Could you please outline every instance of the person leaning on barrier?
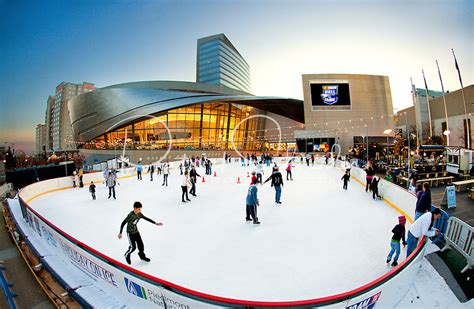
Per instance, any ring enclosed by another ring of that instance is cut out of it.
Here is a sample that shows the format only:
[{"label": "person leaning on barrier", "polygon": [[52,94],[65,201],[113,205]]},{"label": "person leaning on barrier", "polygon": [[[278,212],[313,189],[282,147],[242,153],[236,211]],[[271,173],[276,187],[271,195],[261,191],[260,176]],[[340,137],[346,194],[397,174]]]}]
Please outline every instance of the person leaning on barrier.
[{"label": "person leaning on barrier", "polygon": [[414,251],[418,243],[418,240],[423,236],[431,237],[439,235],[439,230],[433,227],[434,222],[439,219],[441,215],[441,209],[435,208],[432,212],[428,212],[424,214],[417,220],[413,223],[409,229],[408,233],[407,242],[407,257]]}]

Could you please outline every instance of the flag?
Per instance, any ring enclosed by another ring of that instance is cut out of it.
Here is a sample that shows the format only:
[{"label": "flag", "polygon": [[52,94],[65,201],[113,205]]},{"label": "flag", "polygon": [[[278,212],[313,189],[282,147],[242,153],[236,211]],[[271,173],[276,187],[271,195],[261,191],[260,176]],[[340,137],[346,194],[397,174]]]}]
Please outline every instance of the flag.
[{"label": "flag", "polygon": [[455,57],[454,50],[452,49],[453,56],[455,61],[455,67],[458,73],[459,81],[460,79],[461,88],[463,88],[463,85],[460,71],[459,66],[457,62],[456,55]]}]

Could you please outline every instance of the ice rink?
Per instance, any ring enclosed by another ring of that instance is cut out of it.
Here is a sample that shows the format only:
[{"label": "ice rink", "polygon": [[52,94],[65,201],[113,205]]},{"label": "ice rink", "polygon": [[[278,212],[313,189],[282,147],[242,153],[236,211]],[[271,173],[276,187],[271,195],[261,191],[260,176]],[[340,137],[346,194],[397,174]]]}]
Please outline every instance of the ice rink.
[{"label": "ice rink", "polygon": [[[200,179],[197,185],[197,197],[190,196],[191,202],[181,203],[181,189],[182,177],[176,169],[171,171],[168,187],[162,187],[162,176],[155,174],[153,183],[147,173],[140,182],[135,178],[122,179],[116,188],[117,200],[107,199],[108,191],[104,184],[97,184],[97,200],[93,201],[87,187],[63,190],[42,195],[29,202],[30,206],[67,233],[110,257],[126,264],[123,254],[128,248],[127,238],[118,239],[119,228],[122,221],[132,209],[133,202],[140,201],[143,205],[142,213],[154,220],[163,222],[164,226],[158,227],[144,220],[139,221],[138,228],[144,241],[146,255],[152,259],[150,263],[140,261],[136,251],[132,256],[132,267],[157,277],[194,290],[223,297],[264,301],[286,301],[316,298],[348,291],[374,280],[392,268],[384,263],[390,247],[391,232],[399,213],[382,201],[374,201],[361,184],[352,178],[347,191],[342,190],[342,170],[336,167],[315,165],[311,167],[296,164],[293,170],[293,181],[286,181],[285,165],[279,165],[285,181],[280,205],[274,203],[274,191],[269,182],[258,187],[260,226],[245,221],[245,200],[250,181],[246,176],[251,167],[241,167],[239,162],[216,167],[217,177],[204,175],[204,168],[198,168],[198,173],[205,178],[205,183]],[[271,168],[265,167],[264,181],[270,174]],[[405,249],[402,250],[399,262],[405,258]],[[238,176],[242,183],[237,185]]]}]

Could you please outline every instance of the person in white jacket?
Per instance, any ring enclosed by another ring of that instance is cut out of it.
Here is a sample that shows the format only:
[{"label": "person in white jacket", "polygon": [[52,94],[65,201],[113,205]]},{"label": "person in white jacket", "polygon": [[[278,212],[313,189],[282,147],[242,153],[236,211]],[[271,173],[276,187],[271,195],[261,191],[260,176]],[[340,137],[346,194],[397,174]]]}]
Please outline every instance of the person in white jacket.
[{"label": "person in white jacket", "polygon": [[409,229],[408,233],[407,242],[407,257],[414,251],[417,246],[419,239],[423,236],[431,237],[435,236],[439,234],[439,230],[433,227],[434,222],[439,219],[441,215],[441,211],[439,208],[435,208],[432,212],[427,212],[420,217],[413,223]]},{"label": "person in white jacket", "polygon": [[[183,178],[183,181],[181,185],[182,191],[182,202],[191,201],[188,196],[188,187],[192,186],[191,185],[191,183],[188,170],[185,170]],[[185,197],[186,195],[186,199],[185,201]]]}]

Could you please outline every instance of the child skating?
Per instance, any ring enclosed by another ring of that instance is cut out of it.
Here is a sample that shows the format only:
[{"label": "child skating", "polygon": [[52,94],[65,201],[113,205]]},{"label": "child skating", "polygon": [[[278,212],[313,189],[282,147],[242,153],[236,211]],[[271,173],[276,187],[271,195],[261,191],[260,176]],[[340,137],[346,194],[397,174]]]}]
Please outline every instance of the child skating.
[{"label": "child skating", "polygon": [[405,216],[400,216],[398,217],[399,223],[392,229],[393,237],[392,235],[391,245],[391,249],[387,257],[386,263],[389,264],[392,259],[393,254],[395,253],[395,255],[392,263],[391,266],[397,266],[398,264],[398,260],[400,253],[400,241],[401,239],[404,247],[406,246],[405,235],[405,226],[406,220]]},{"label": "child skating", "polygon": [[93,200],[96,200],[96,194],[95,196],[96,188],[96,187],[94,183],[93,182],[92,180],[91,183],[89,187],[89,192],[91,193]]},{"label": "child skating", "polygon": [[152,223],[158,226],[164,225],[163,223],[154,221],[148,218],[141,213],[142,204],[139,202],[135,202],[133,206],[133,211],[131,211],[121,224],[120,228],[120,232],[118,235],[118,239],[122,239],[122,231],[126,223],[128,228],[126,229],[129,242],[129,247],[124,255],[126,260],[128,264],[131,264],[131,260],[130,256],[136,249],[138,246],[138,254],[141,260],[148,262],[151,260],[145,255],[144,250],[144,245],[137,227],[137,225],[140,219],[143,219]]},{"label": "child skating", "polygon": [[343,180],[343,189],[346,190],[347,190],[347,186],[349,181],[350,181],[350,177],[349,172],[345,171],[347,172],[342,176],[341,180]]}]

